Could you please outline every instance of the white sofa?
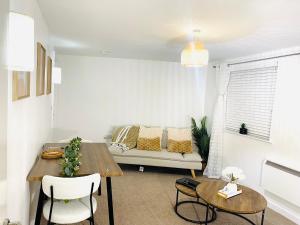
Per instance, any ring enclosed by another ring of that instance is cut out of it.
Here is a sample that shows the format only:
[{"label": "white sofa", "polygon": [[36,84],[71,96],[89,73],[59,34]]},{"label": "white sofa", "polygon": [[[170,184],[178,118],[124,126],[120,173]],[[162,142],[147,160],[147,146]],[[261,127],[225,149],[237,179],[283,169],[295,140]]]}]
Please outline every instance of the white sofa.
[{"label": "white sofa", "polygon": [[162,140],[162,151],[150,151],[134,149],[124,151],[116,147],[111,145],[111,140],[109,136],[106,138],[107,142],[108,148],[112,154],[116,162],[122,164],[131,164],[145,166],[150,166],[167,167],[176,168],[187,169],[191,170],[192,176],[195,177],[195,173],[194,170],[202,170],[201,156],[199,154],[196,150],[195,146],[193,146],[193,153],[185,153],[185,154],[170,152],[167,151],[167,134],[164,129]]}]

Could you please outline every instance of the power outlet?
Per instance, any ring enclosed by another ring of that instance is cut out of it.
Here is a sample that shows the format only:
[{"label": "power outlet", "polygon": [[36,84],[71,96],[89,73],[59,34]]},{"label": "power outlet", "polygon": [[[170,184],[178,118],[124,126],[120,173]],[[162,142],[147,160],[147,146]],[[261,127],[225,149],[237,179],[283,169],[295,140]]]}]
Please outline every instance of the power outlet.
[{"label": "power outlet", "polygon": [[140,166],[139,169],[140,172],[144,172],[144,167],[142,166]]}]

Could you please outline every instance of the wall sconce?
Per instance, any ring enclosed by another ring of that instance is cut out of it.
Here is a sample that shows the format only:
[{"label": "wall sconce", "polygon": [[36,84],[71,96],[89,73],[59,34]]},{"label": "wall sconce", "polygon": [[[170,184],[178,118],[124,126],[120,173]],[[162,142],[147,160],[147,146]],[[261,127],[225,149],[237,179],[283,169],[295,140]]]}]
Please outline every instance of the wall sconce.
[{"label": "wall sconce", "polygon": [[16,71],[34,71],[34,21],[31,17],[16,13],[10,11],[9,16],[9,21],[8,44],[8,69]]},{"label": "wall sconce", "polygon": [[52,82],[55,84],[61,84],[61,68],[59,67],[53,67],[52,70]]}]

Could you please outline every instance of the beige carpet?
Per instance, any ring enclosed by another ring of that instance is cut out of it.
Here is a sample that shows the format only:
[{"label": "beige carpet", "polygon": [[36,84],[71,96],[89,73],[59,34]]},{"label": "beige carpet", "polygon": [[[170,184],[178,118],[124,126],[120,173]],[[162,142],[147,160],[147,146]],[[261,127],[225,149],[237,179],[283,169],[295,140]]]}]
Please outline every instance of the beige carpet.
[{"label": "beige carpet", "polygon": [[[181,170],[158,168],[145,168],[145,173],[138,172],[138,167],[134,166],[122,166],[124,173],[123,177],[112,178],[115,220],[115,225],[189,225],[193,224],[183,220],[176,215],[173,208],[175,203],[176,191],[174,186],[175,180],[184,176],[190,176],[189,171]],[[99,206],[96,212],[95,221],[97,225],[108,225],[108,214],[106,194],[106,185],[103,179],[102,188],[102,196],[97,197]],[[239,218],[232,215],[219,212],[217,220],[209,224],[218,225],[245,225],[250,223],[245,222]],[[179,212],[193,219],[198,218],[204,219],[205,209],[193,204],[180,207]],[[265,218],[265,225],[296,225],[268,208]],[[260,215],[248,217],[260,225]],[[181,199],[190,199],[180,194]],[[47,224],[43,218],[42,224]],[[199,180],[206,178],[199,176]],[[86,221],[81,224],[89,224]]]}]

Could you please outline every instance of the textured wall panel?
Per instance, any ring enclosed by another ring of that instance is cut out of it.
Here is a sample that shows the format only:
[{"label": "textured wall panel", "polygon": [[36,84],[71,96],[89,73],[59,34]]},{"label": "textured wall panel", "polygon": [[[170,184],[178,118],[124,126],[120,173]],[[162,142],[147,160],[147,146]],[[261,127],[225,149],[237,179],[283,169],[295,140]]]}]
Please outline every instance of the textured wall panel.
[{"label": "textured wall panel", "polygon": [[113,126],[131,124],[141,124],[153,126],[169,127],[185,127],[190,126],[190,117],[195,115],[198,119],[202,114],[204,102],[205,86],[205,71],[202,69],[183,68],[179,63],[151,61],[108,58],[104,58],[61,55],[57,57],[57,64],[62,67],[62,84],[55,86],[54,121],[54,138],[65,138],[71,136],[78,135],[95,140],[102,140],[104,136],[108,134]]}]

